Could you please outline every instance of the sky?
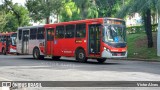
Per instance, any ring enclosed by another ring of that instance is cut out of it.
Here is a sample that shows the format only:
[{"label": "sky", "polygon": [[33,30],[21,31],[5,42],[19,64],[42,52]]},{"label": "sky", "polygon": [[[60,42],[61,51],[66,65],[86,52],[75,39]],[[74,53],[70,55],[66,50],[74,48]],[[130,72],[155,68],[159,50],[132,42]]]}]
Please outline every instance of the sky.
[{"label": "sky", "polygon": [[[17,3],[24,6],[26,0],[12,0],[13,3]],[[0,0],[0,4],[2,4],[3,0]]]},{"label": "sky", "polygon": [[13,3],[18,3],[24,6],[26,0],[12,0]]}]

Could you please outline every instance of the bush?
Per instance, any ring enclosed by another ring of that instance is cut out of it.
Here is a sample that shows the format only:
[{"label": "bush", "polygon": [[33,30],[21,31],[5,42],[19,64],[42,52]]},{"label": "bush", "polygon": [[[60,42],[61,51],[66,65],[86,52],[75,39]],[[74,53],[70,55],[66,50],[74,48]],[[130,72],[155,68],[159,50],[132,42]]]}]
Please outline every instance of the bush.
[{"label": "bush", "polygon": [[[127,27],[127,33],[129,34],[140,33],[145,32],[144,26],[130,26],[132,27]],[[158,30],[158,24],[153,24],[152,27],[152,31],[155,32]]]}]

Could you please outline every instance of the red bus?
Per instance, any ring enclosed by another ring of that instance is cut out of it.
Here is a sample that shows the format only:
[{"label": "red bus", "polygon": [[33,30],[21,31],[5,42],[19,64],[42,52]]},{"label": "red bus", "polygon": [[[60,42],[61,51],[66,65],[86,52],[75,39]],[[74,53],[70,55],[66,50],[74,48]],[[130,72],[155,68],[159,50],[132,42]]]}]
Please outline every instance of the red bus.
[{"label": "red bus", "polygon": [[0,52],[5,55],[9,53],[16,53],[16,41],[17,33],[13,32],[8,32],[10,33],[0,33]]},{"label": "red bus", "polygon": [[108,58],[120,58],[127,57],[127,53],[126,32],[126,28],[125,23],[126,22],[121,19],[113,18],[99,18],[95,19],[91,19],[75,21],[57,23],[53,24],[49,24],[40,26],[22,27],[18,28],[17,50],[18,53],[23,54],[32,54],[34,58],[38,59],[42,59],[47,56],[53,57],[51,58],[53,59],[58,59],[62,56],[69,57],[75,57],[78,61],[82,62],[86,62],[88,58],[97,59],[98,62],[103,63]]}]

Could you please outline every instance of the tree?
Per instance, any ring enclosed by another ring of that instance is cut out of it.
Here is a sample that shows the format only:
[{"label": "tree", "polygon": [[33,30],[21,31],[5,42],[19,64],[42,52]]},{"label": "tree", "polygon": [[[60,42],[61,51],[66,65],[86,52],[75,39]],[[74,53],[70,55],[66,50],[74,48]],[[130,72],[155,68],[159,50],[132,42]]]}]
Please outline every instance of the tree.
[{"label": "tree", "polygon": [[126,4],[123,8],[118,14],[119,17],[123,17],[127,15],[128,14],[134,13],[137,12],[141,14],[143,18],[144,22],[145,30],[147,35],[148,43],[148,48],[154,47],[153,46],[152,32],[151,19],[151,12],[155,7],[156,9],[156,6],[159,1],[160,0],[130,0],[128,4]]},{"label": "tree", "polygon": [[29,24],[29,21],[30,19],[28,15],[29,14],[28,10],[24,7],[17,4],[18,3],[14,4],[13,5],[12,0],[4,0],[4,2],[1,6],[0,4],[0,11],[2,11],[2,9],[5,13],[6,21],[7,21],[3,29],[5,29],[2,31],[10,31],[8,32],[12,31],[16,31],[18,27],[23,26],[25,26]]},{"label": "tree", "polygon": [[56,14],[57,16],[57,21],[58,19],[58,15],[59,15],[64,3],[64,0],[27,0],[26,2],[26,6],[28,9],[30,13],[30,18],[31,16],[34,21],[38,21],[43,19],[45,18],[46,20],[47,25],[49,22],[49,18],[52,14]]},{"label": "tree", "polygon": [[71,1],[73,0],[70,0],[66,1],[63,8],[60,13],[60,21],[70,21],[82,19],[80,17],[80,10],[75,3],[76,2]]},{"label": "tree", "polygon": [[4,11],[0,11],[0,32],[4,32],[4,28],[7,22],[6,17],[6,15]]},{"label": "tree", "polygon": [[28,16],[28,12],[23,6],[19,6],[17,3],[15,4],[12,3],[12,0],[4,0],[4,5],[3,5],[5,10],[8,12],[12,12],[14,14],[18,21],[18,25],[21,26],[23,26],[24,22],[30,21],[28,19],[27,21],[28,17],[27,14]]},{"label": "tree", "polygon": [[73,0],[76,4],[78,8],[79,10],[80,8],[81,19],[91,18],[95,18],[98,17],[98,9],[96,3],[96,1],[94,0]]},{"label": "tree", "polygon": [[[116,3],[120,0],[96,0],[96,2],[98,6],[99,10],[98,9],[99,17],[110,17],[114,15],[115,14],[115,10],[113,9],[117,9],[114,7],[118,6],[118,3]],[[116,4],[117,4],[117,5],[116,6]]]},{"label": "tree", "polygon": [[116,13],[120,10],[122,6],[126,4],[129,0],[95,0],[96,2],[97,7],[98,9],[99,17],[115,17]]}]

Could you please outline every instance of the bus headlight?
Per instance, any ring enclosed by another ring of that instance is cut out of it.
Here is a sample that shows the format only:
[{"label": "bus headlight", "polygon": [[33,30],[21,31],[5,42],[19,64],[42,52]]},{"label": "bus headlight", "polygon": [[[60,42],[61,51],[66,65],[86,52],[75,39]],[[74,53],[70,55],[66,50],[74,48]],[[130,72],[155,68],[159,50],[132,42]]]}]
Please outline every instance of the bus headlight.
[{"label": "bus headlight", "polygon": [[109,52],[111,51],[107,48],[105,47],[104,46],[104,50],[108,51]]},{"label": "bus headlight", "polygon": [[104,46],[104,50],[107,50],[106,46],[105,48]]}]

